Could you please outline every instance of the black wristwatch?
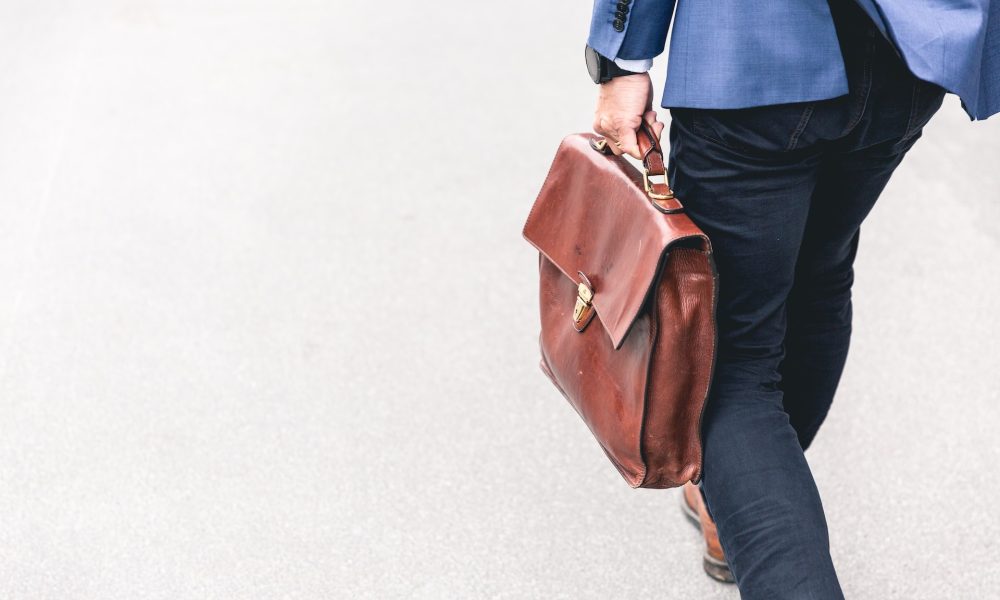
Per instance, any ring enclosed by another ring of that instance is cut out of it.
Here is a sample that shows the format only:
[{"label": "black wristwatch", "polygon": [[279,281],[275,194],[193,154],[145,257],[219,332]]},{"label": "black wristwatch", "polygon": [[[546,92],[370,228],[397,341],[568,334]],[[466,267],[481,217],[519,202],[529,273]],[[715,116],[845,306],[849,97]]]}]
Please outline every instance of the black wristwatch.
[{"label": "black wristwatch", "polygon": [[603,56],[587,44],[585,51],[586,62],[589,74],[595,83],[600,84],[620,76],[634,75],[638,73],[623,69],[617,65],[614,61]]}]

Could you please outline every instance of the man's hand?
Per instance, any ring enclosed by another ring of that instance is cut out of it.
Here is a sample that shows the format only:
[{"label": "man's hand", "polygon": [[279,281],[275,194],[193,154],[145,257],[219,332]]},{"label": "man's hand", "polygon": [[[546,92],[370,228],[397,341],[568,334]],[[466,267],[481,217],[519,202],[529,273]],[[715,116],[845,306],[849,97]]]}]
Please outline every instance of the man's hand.
[{"label": "man's hand", "polygon": [[608,139],[610,148],[615,155],[626,153],[641,160],[636,133],[643,119],[649,124],[658,139],[665,124],[657,121],[657,114],[652,109],[653,90],[651,80],[647,72],[634,75],[616,77],[600,85],[600,89],[593,127],[594,131]]}]

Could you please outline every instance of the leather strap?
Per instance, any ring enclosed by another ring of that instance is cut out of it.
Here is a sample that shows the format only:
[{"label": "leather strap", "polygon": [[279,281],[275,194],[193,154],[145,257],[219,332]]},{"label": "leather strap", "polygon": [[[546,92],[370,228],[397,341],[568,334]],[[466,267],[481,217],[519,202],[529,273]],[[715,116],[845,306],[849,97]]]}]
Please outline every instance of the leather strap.
[{"label": "leather strap", "polygon": [[[640,153],[643,157],[643,164],[646,171],[644,180],[647,187],[646,191],[653,205],[662,212],[667,213],[681,212],[684,206],[675,198],[667,180],[664,156],[662,148],[650,125],[644,119],[636,133]],[[663,182],[652,182],[649,177],[662,176]]]},{"label": "leather strap", "polygon": [[[664,213],[674,213],[683,211],[683,205],[674,195],[667,181],[665,164],[663,151],[656,136],[649,125],[643,120],[639,128],[636,132],[637,140],[645,171],[644,182],[651,203],[659,210]],[[606,138],[595,138],[590,139],[590,146],[595,150],[605,155],[614,155]],[[653,182],[650,177],[663,176],[663,182]]]},{"label": "leather strap", "polygon": [[[663,152],[658,140],[649,125],[644,121],[636,132],[637,140],[643,164],[650,176],[664,176],[666,172]],[[593,149],[605,155],[614,155],[606,138],[597,137],[592,139],[590,144]]]},{"label": "leather strap", "polygon": [[647,170],[649,175],[654,176],[666,175],[663,151],[656,137],[651,128],[644,119],[636,133],[637,139],[644,166]]}]

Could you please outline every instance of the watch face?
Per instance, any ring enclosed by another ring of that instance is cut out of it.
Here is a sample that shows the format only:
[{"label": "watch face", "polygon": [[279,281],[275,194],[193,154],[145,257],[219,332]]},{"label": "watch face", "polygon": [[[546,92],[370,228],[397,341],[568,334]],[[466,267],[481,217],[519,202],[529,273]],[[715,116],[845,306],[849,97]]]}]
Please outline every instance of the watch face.
[{"label": "watch face", "polygon": [[601,83],[601,66],[600,57],[596,50],[595,50],[587,45],[585,52],[587,68],[592,80],[596,83]]}]

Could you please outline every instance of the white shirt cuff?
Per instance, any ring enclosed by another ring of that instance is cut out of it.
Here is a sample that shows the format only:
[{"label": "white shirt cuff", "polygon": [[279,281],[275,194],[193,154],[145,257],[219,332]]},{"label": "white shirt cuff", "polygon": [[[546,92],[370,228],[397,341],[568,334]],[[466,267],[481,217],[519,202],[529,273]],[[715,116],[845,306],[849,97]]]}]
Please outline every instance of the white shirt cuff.
[{"label": "white shirt cuff", "polygon": [[614,61],[617,66],[628,71],[639,73],[646,72],[650,70],[653,64],[653,59],[636,59],[632,60],[617,58]]}]

